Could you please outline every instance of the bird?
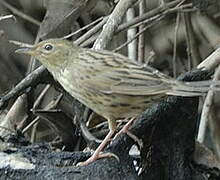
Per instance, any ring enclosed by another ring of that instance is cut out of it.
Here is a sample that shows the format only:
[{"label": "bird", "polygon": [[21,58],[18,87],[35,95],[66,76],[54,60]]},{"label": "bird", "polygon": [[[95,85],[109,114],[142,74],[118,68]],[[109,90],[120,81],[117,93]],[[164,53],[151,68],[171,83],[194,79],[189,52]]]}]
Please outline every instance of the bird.
[{"label": "bird", "polygon": [[88,48],[82,48],[70,41],[62,39],[47,39],[34,45],[22,44],[20,48],[15,51],[18,53],[25,54],[33,56],[41,62],[53,76],[70,95],[103,117],[108,121],[109,132],[90,158],[80,164],[81,165],[87,165],[100,158],[105,157],[103,150],[116,131],[116,120],[125,118],[129,118],[135,117],[145,110],[145,109],[169,95],[188,97],[205,95],[204,94],[210,89],[211,81],[187,82],[177,80],[169,76],[164,74],[156,69],[145,64],[140,64],[131,60],[126,56],[106,50],[96,50]]}]

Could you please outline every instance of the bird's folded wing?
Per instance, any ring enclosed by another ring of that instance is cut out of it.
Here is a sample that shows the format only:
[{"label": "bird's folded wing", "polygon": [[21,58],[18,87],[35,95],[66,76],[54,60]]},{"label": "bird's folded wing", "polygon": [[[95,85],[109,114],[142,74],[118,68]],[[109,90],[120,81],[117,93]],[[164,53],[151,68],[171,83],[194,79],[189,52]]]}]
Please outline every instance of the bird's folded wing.
[{"label": "bird's folded wing", "polygon": [[[152,68],[148,66],[140,65],[132,61],[126,57],[122,55],[106,51],[97,51],[88,49],[87,51],[83,51],[83,53],[79,55],[81,59],[86,59],[83,66],[89,66],[93,63],[93,70],[91,74],[91,78],[89,79],[85,78],[81,78],[81,84],[83,84],[85,88],[99,92],[110,94],[114,93],[128,95],[150,95],[164,93],[171,89],[172,80],[168,77],[157,70]],[[88,68],[82,68],[87,70]],[[79,72],[80,74],[84,72]]]},{"label": "bird's folded wing", "polygon": [[115,94],[134,95],[151,95],[156,94],[165,93],[171,88],[168,83],[163,82],[156,74],[153,74],[143,70],[144,69],[138,69],[116,68],[108,68],[106,69],[101,69],[103,70],[98,72],[90,79],[86,80],[85,79],[83,84],[88,88],[98,92],[99,91],[103,93],[110,94],[117,93]]}]

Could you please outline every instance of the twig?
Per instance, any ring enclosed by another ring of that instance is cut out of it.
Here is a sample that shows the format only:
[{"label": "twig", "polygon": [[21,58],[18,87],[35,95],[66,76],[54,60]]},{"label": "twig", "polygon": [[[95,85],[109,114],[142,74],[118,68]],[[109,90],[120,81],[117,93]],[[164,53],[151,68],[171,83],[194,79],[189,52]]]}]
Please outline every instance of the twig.
[{"label": "twig", "polygon": [[[39,122],[38,120],[34,125],[33,123],[33,128],[31,129],[30,138],[30,142],[32,143],[36,142],[37,133],[37,129]],[[47,131],[49,134],[48,130]],[[38,137],[39,137],[39,136],[38,135]]]},{"label": "twig", "polygon": [[174,40],[173,55],[173,62],[172,60],[173,66],[173,77],[176,78],[177,76],[176,62],[177,54],[177,44],[178,32],[180,21],[180,12],[177,13],[176,22],[175,31]]},{"label": "twig", "polygon": [[201,60],[201,58],[199,54],[198,46],[197,46],[195,38],[196,36],[193,30],[193,28],[191,18],[191,13],[185,13],[187,12],[183,13],[184,21],[185,25],[185,29],[187,48],[188,60],[189,64],[188,65],[190,71],[191,67],[191,64],[194,67],[198,65]]},{"label": "twig", "polygon": [[[49,103],[48,103],[44,109],[45,111],[55,108],[62,98],[63,96],[61,93],[56,100],[49,101],[51,102]],[[37,117],[25,127],[22,131],[22,133],[25,133],[34,125],[40,120],[39,116]],[[34,112],[35,110],[36,109],[31,110]],[[46,91],[46,88],[43,90]],[[35,106],[36,108],[36,105]]]},{"label": "twig", "polygon": [[80,122],[80,128],[82,132],[82,136],[88,141],[91,142],[95,141],[93,142],[100,143],[101,141],[101,140],[97,138],[93,135],[91,134],[87,127],[85,123],[85,121],[81,121],[83,122]]},{"label": "twig", "polygon": [[[149,12],[144,14],[143,16],[134,18],[134,19],[129,22],[119,25],[118,29],[115,32],[115,34],[117,34],[121,32],[130,28],[136,27],[145,24],[147,24],[153,20],[158,18],[158,16],[162,15],[166,15],[177,12],[178,11],[183,11],[184,8],[192,7],[192,4],[188,4],[180,6],[179,5],[180,0],[176,1],[166,4],[166,8],[159,7]],[[83,39],[84,35],[82,37],[84,42],[83,45],[81,40],[80,45],[82,44],[83,47],[88,46],[88,45],[93,43],[96,39],[97,41],[98,36],[97,32],[99,31],[102,26],[101,26],[97,28],[94,34],[96,35],[92,36],[88,36],[91,38],[84,38]],[[174,7],[174,5],[177,5],[177,7]],[[78,40],[75,42],[78,43]],[[175,4],[173,3],[176,2]],[[80,37],[79,39],[81,39]]]},{"label": "twig", "polygon": [[108,19],[108,17],[105,17],[103,20],[96,25],[90,30],[83,35],[74,42],[75,44],[80,45],[85,41],[89,39],[90,37],[98,32],[107,21]]},{"label": "twig", "polygon": [[[130,43],[128,45],[128,56],[131,60],[136,61],[137,57],[137,40],[135,39]],[[134,8],[129,8],[126,14],[126,18],[128,22],[135,17],[135,13]],[[127,40],[129,40],[133,38],[137,32],[136,28],[130,28],[129,30],[128,28],[127,35]]]},{"label": "twig", "polygon": [[22,130],[22,134],[26,133],[30,128],[40,120],[40,117],[37,117],[32,121]]},{"label": "twig", "polygon": [[214,48],[215,48],[219,47],[219,43],[220,29],[218,24],[212,19],[209,16],[205,15],[196,14],[195,19],[197,26],[197,27],[201,33],[205,36],[206,41]]},{"label": "twig", "polygon": [[4,16],[0,16],[0,21],[3,20],[13,18],[15,20],[16,20],[14,16],[12,15],[6,15]]},{"label": "twig", "polygon": [[177,0],[166,4],[166,8],[161,7],[161,6],[150,11],[145,13],[141,16],[135,18],[129,22],[127,22],[119,26],[116,32],[118,33],[135,25],[138,26],[142,25],[138,23],[141,23],[146,20],[154,16],[155,16],[159,15],[168,10],[171,8],[173,8],[178,5],[181,1],[182,0]]},{"label": "twig", "polygon": [[[21,88],[24,86],[31,86],[31,84],[33,85],[39,82],[39,77],[40,77],[46,72],[47,72],[45,68],[42,66],[37,69],[36,68],[36,61],[34,57],[31,57],[28,68],[27,73],[27,78],[26,78],[21,81],[20,88]],[[27,106],[33,103],[32,101],[27,102],[29,101],[27,100],[33,100],[33,89],[30,90],[32,91],[25,91],[27,92],[24,97],[23,99],[18,98],[14,103],[15,104],[17,104],[17,101],[20,100],[21,102],[19,103],[17,108],[20,109],[23,107],[21,106]],[[10,41],[10,42],[20,46],[21,47],[33,47],[34,45],[27,44],[16,41]],[[23,127],[27,118],[25,118],[19,123],[18,127]],[[37,36],[37,37],[35,40],[35,45],[39,40],[39,36]],[[33,76],[29,75],[32,71],[33,72]],[[32,119],[32,116],[27,117],[30,119]],[[15,87],[18,87],[19,89],[19,84]],[[37,71],[34,71],[35,70]]]},{"label": "twig", "polygon": [[137,33],[136,34],[133,38],[127,41],[112,51],[116,52],[120,50],[121,49],[134,40],[141,34],[145,32],[143,31],[145,31],[152,26],[165,17],[163,14],[163,16],[159,16],[158,14],[157,18],[157,22],[156,20],[154,21],[143,29]]},{"label": "twig", "polygon": [[[37,66],[37,62],[35,57],[33,56],[31,56],[30,59],[28,66],[28,68],[26,74],[27,75],[36,69]],[[34,45],[36,45],[40,40],[39,35],[37,35],[36,39],[35,37]]]},{"label": "twig", "polygon": [[[152,20],[152,18],[158,17],[158,14],[162,13],[166,11],[171,8],[175,7],[177,5],[181,2],[181,0],[177,0],[166,4],[166,7],[159,7],[150,11],[146,13],[141,16],[137,17],[130,21],[120,25],[119,26],[115,33],[116,34],[117,34],[133,26],[139,26],[143,24],[148,23]],[[84,46],[82,47],[88,46],[88,45],[93,43],[98,38],[98,34],[97,33],[106,22],[107,22],[108,18],[104,18],[102,22],[101,22],[93,28],[88,32],[81,37],[75,41],[75,43]],[[95,36],[92,36],[93,35]]]},{"label": "twig", "polygon": [[193,62],[192,57],[192,48],[191,39],[189,39],[193,37],[189,37],[192,35],[192,26],[190,26],[191,22],[191,18],[188,13],[183,13],[183,18],[185,26],[185,38],[187,46],[187,50],[186,48],[187,53],[188,69],[189,70],[191,70],[192,62]]},{"label": "twig", "polygon": [[217,49],[202,62],[197,66],[198,69],[202,69],[210,71],[211,70],[215,69],[220,63],[220,48]]},{"label": "twig", "polygon": [[33,107],[33,109],[37,109],[37,108],[45,96],[48,91],[51,87],[51,85],[49,84],[45,86],[43,90],[42,90],[40,94],[35,101]]},{"label": "twig", "polygon": [[93,48],[96,49],[105,49],[108,43],[112,38],[115,32],[122,20],[122,19],[128,8],[132,6],[137,0],[120,0],[109,17],[105,25],[104,25],[103,29],[101,33],[95,42]]},{"label": "twig", "polygon": [[[59,102],[60,102],[63,96],[63,94],[60,94],[57,99],[54,99],[48,104],[47,105],[43,110],[39,110],[42,111],[48,111],[55,108]],[[39,120],[37,121],[33,124],[30,126],[29,125],[29,129],[31,126],[33,126],[31,133],[30,140],[32,143],[35,142],[37,130],[37,128]],[[49,126],[53,129],[57,129],[56,125],[52,122],[49,121],[51,120],[47,121]],[[35,109],[31,110],[34,112],[32,113],[36,113],[36,110]],[[42,119],[46,120],[45,118]]]},{"label": "twig", "polygon": [[70,37],[75,35],[83,31],[84,30],[88,29],[89,28],[100,21],[103,20],[103,17],[101,17],[92,22],[88,24],[82,28],[78,29],[78,30],[63,37],[62,39],[65,39],[70,38]]},{"label": "twig", "polygon": [[32,45],[21,42],[12,40],[9,40],[9,42],[19,46],[22,47],[26,47],[31,48],[34,46]]},{"label": "twig", "polygon": [[[210,90],[208,93],[203,106],[203,109],[201,117],[199,129],[197,139],[199,142],[203,142],[205,137],[205,133],[207,125],[209,110],[210,112],[210,108],[212,101],[213,95],[213,91]],[[199,69],[206,70],[210,71],[216,68],[220,63],[220,48],[218,48],[202,62],[196,67]],[[215,72],[215,74],[213,80],[216,80],[218,77],[220,73],[220,67],[218,67],[218,68]]]},{"label": "twig", "polygon": [[[144,34],[140,34],[138,41],[138,62],[143,63],[144,63],[144,59],[145,45],[145,41]],[[143,0],[139,3],[139,16],[142,16],[144,14],[146,6],[146,2],[147,1]],[[139,28],[139,33],[142,29],[143,31],[144,26],[145,25],[140,25]]]},{"label": "twig", "polygon": [[[172,13],[181,12],[179,11],[183,12],[184,9],[189,7],[193,7],[192,6],[191,4],[187,4],[180,6],[178,5],[172,8],[167,9],[162,11],[163,12],[158,13],[153,16],[151,16],[148,18],[136,23],[131,26],[130,26],[126,28],[130,28],[137,27],[138,26],[147,24],[152,19],[155,17],[159,16],[160,15],[167,15]],[[115,32],[117,33],[122,32],[120,31],[125,30],[123,28],[127,27],[123,25],[120,25],[117,31]],[[135,20],[134,18],[133,21]],[[131,24],[131,21],[130,22]]]},{"label": "twig", "polygon": [[[13,130],[18,122],[18,120],[23,119],[26,117],[27,117],[25,103],[22,99],[26,97],[26,94],[22,94],[24,95],[19,96],[16,101],[12,106],[7,114],[3,120],[1,121],[0,126],[4,127],[8,129]],[[8,132],[9,131],[1,130],[0,132],[0,136],[3,136],[7,134]]]},{"label": "twig", "polygon": [[40,26],[41,22],[27,15],[15,8],[11,5],[3,0],[1,0],[0,3],[8,9],[13,13],[16,15],[17,15],[31,23],[36,25],[39,26]]},{"label": "twig", "polygon": [[4,107],[5,104],[12,98],[17,97],[29,87],[32,85],[33,85],[39,81],[43,75],[43,72],[47,72],[45,68],[42,66],[41,66],[33,72],[27,76],[18,84],[12,89],[4,96],[0,99],[0,109]]},{"label": "twig", "polygon": [[[204,103],[203,108],[201,115],[200,123],[199,128],[197,139],[200,143],[203,143],[204,142],[206,130],[209,117],[210,107],[211,109],[214,93],[214,91],[213,90],[209,90],[209,91],[206,98]],[[214,76],[213,81],[217,81],[219,79],[220,73],[220,65],[216,70]],[[212,89],[212,86],[211,87]]]}]

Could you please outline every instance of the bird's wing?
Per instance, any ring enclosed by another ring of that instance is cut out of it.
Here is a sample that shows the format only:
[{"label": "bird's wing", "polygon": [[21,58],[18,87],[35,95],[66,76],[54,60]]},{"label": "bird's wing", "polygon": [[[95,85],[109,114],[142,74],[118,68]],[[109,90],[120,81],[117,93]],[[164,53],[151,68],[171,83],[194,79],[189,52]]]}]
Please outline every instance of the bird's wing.
[{"label": "bird's wing", "polygon": [[[80,65],[85,66],[81,69],[90,69],[92,64],[93,70],[89,73],[90,78],[81,78],[80,83],[85,87],[98,92],[98,91],[103,93],[110,94],[114,93],[118,94],[131,95],[145,95],[165,93],[172,88],[170,84],[171,80],[163,74],[152,68],[147,66],[143,66],[131,61],[128,58],[118,54],[106,51],[99,51],[99,52],[92,50],[88,50],[79,55],[79,59],[87,59]],[[85,72],[80,72],[81,76]]]}]

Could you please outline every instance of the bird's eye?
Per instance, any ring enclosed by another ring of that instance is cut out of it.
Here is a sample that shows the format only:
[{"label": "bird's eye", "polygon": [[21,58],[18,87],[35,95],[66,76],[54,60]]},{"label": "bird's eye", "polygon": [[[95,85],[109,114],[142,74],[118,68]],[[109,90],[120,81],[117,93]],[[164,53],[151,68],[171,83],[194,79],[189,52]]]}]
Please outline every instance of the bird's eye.
[{"label": "bird's eye", "polygon": [[53,49],[53,46],[50,44],[46,44],[44,47],[45,50],[49,51]]}]

